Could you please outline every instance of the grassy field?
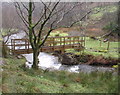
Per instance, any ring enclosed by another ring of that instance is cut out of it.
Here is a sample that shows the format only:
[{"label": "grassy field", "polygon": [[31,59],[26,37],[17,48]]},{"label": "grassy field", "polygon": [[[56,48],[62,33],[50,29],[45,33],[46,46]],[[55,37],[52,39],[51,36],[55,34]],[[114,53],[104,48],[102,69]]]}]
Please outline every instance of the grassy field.
[{"label": "grassy field", "polygon": [[78,73],[73,73],[62,71],[52,71],[50,72],[46,70],[44,71],[40,69],[41,70],[25,69],[23,66],[25,62],[25,59],[17,59],[16,57],[12,57],[12,56],[3,60],[5,60],[3,67],[2,78],[2,93],[117,93],[118,91],[118,76],[115,76],[111,74],[113,73],[105,72],[107,73],[94,72],[90,74],[81,73],[77,74]]},{"label": "grassy field", "polygon": [[98,40],[94,40],[88,37],[86,37],[85,43],[85,47],[84,51],[79,52],[74,50],[75,49],[67,49],[66,52],[69,52],[77,54],[83,54],[81,53],[90,54],[96,56],[102,55],[103,56],[108,58],[109,57],[115,58],[118,59],[119,57],[119,49],[118,51],[120,42],[110,42],[109,47],[109,49],[107,49],[108,47],[108,42],[105,42],[101,41],[101,47],[100,45],[100,41]]},{"label": "grassy field", "polygon": [[86,46],[85,52],[89,54],[96,55],[102,55],[106,57],[120,58],[119,57],[119,55],[118,50],[120,42],[110,42],[108,51],[107,49],[108,45],[108,42],[102,42],[100,47],[100,41],[98,40],[94,40],[89,38],[89,37],[87,38],[86,39],[86,43],[85,48]]}]

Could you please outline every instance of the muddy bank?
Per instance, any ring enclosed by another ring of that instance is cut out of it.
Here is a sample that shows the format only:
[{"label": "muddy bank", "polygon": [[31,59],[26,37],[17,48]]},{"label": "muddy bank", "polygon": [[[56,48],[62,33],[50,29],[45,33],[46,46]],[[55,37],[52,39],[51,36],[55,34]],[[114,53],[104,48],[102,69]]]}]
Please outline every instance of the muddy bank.
[{"label": "muddy bank", "polygon": [[102,56],[98,56],[86,55],[84,56],[83,54],[83,58],[87,58],[86,59],[85,65],[86,64],[97,66],[110,66],[110,67],[114,65],[118,65],[116,64],[120,63],[120,60],[119,59],[115,59],[108,57],[110,58],[106,58]]},{"label": "muddy bank", "polygon": [[100,56],[86,55],[82,54],[84,55],[76,55],[72,53],[66,53],[62,54],[60,51],[56,51],[51,55],[57,56],[62,65],[71,65],[69,66],[73,65],[84,64],[96,66],[110,66],[110,67],[114,65],[118,65],[116,64],[120,63],[120,59],[115,59],[108,57],[110,58],[106,58],[102,56]]},{"label": "muddy bank", "polygon": [[[60,59],[61,53],[59,57],[56,56],[58,55],[54,56],[52,55],[47,53],[41,52],[40,51],[39,57],[38,55],[39,61],[38,67],[44,70],[51,71],[57,70],[64,71],[72,72],[77,73],[81,72],[85,73],[98,72],[110,72],[117,75],[117,72],[115,68],[109,67],[93,66],[87,65],[89,64],[84,64],[80,62],[77,62],[79,61],[75,58],[73,59],[72,57],[73,57],[71,53],[70,55],[70,53],[65,56],[71,55],[72,56],[70,59],[70,56],[68,59],[63,56],[64,57],[64,61],[61,57]],[[26,66],[27,68],[28,66],[30,70],[31,67],[33,62],[33,55],[32,53],[30,54],[23,54],[23,55],[26,59],[25,67]],[[73,62],[75,60],[74,59],[76,60],[77,60],[75,63]],[[67,60],[67,61],[65,60],[66,58]],[[71,60],[72,60],[74,60],[72,62]],[[72,63],[69,63],[70,62]]]}]

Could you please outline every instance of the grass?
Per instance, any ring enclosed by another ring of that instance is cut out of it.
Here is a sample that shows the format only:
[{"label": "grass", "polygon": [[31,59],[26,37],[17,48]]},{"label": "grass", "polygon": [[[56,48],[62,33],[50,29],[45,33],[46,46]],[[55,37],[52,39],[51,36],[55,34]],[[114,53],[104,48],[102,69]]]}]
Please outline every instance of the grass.
[{"label": "grass", "polygon": [[18,59],[15,57],[10,57],[6,59],[5,60],[4,58],[5,62],[3,66],[2,79],[2,93],[117,93],[118,91],[118,76],[111,75],[113,74],[109,72],[104,73],[98,72],[94,72],[90,74],[80,73],[72,73],[64,71],[46,71],[39,69],[40,70],[27,69],[23,67],[24,63],[25,63],[25,59]]},{"label": "grass", "polygon": [[51,37],[60,36],[68,36],[68,33],[64,33],[61,31],[54,31],[56,32],[51,32],[50,35]]},{"label": "grass", "polygon": [[19,30],[15,29],[1,29],[1,32],[3,36],[5,36],[11,33],[14,33]]},{"label": "grass", "polygon": [[[110,42],[109,49],[110,50],[107,50],[108,44],[108,42],[104,42],[106,43],[102,42],[100,47],[100,41],[96,40],[93,40],[88,37],[87,39],[86,37],[86,46],[87,50],[86,48],[85,52],[93,55],[102,55],[106,57],[107,57],[119,58],[119,55],[118,50],[120,42]],[[96,51],[100,51],[101,52],[96,52]],[[91,50],[88,49],[92,48],[91,49]],[[90,51],[93,50],[95,51]]]},{"label": "grass", "polygon": [[103,15],[104,14],[100,12],[96,14],[92,14],[91,17],[93,19],[100,19]]},{"label": "grass", "polygon": [[[87,48],[83,50],[85,51],[81,51],[84,52],[86,54],[90,54],[96,56],[102,55],[103,56],[109,58],[107,57],[117,58],[118,60],[119,56],[119,52],[118,54],[119,51],[118,50],[120,42],[110,42],[109,46],[109,50],[107,50],[108,44],[108,42],[104,42],[106,43],[102,42],[100,47],[100,41],[98,40],[94,40],[88,37],[86,37],[85,44],[85,48]],[[66,52],[69,52],[77,54],[81,54],[82,53],[74,50],[75,49],[67,49]]]}]

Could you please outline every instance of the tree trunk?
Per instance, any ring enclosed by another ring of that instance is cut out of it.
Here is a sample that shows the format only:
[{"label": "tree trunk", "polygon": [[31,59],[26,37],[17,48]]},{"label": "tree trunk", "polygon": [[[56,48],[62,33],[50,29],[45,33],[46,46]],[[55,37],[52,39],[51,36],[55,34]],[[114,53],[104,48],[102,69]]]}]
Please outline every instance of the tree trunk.
[{"label": "tree trunk", "polygon": [[7,46],[5,46],[4,40],[2,43],[2,56],[3,58],[7,58],[8,57],[8,53],[9,49],[8,50]]},{"label": "tree trunk", "polygon": [[38,57],[39,53],[38,49],[34,49],[33,52],[33,66],[31,66],[35,69],[38,69],[38,65],[39,61]]}]

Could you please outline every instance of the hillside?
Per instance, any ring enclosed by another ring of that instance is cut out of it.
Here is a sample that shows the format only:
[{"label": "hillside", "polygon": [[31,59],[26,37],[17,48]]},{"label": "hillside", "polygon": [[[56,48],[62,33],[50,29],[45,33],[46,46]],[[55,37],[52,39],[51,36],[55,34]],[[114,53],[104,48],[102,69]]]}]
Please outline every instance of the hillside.
[{"label": "hillside", "polygon": [[82,36],[80,35],[85,34],[87,36],[101,36],[107,33],[105,30],[102,29],[105,27],[110,23],[116,23],[117,19],[117,11],[118,9],[117,4],[110,4],[112,5],[108,5],[100,7],[96,7],[94,8],[92,13],[88,16],[87,15],[87,20],[85,21],[80,22],[83,24],[81,25],[80,23],[73,27],[69,28],[59,28],[53,31],[53,32],[58,31],[64,32],[69,34],[69,36],[79,36],[77,35]]},{"label": "hillside", "polygon": [[116,4],[114,5],[110,5],[101,7],[97,7],[93,9],[93,13],[91,15],[90,14],[88,18],[89,18],[88,22],[89,20],[89,23],[87,27],[90,28],[95,27],[93,28],[97,27],[95,28],[101,28],[101,29],[106,25],[111,22],[116,22],[117,18],[117,9],[118,9]]},{"label": "hillside", "polygon": [[28,69],[23,67],[25,60],[24,58],[20,59],[18,59],[15,57],[10,56],[9,58],[5,59],[4,60],[4,65],[3,65],[1,70],[3,70],[2,75],[2,93],[117,93],[118,91],[118,85],[117,87],[118,81],[118,77],[112,73],[110,72],[103,73],[101,72],[94,72],[89,74],[83,73],[72,73],[64,71],[53,71],[38,69],[40,70]]}]

